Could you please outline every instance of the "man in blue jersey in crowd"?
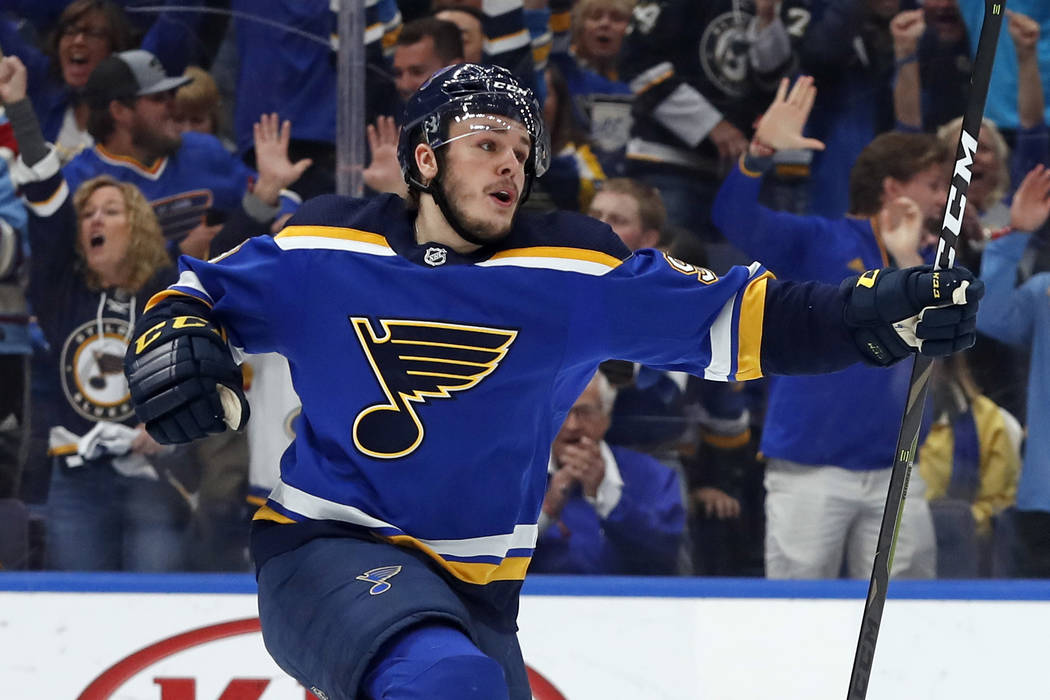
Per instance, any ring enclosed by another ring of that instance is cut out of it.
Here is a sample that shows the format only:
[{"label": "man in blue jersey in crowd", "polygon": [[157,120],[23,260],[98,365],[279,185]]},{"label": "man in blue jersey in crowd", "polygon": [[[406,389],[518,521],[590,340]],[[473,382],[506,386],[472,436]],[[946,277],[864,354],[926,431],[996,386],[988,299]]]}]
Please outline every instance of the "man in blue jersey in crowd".
[{"label": "man in blue jersey in crowd", "polygon": [[[869,577],[891,474],[901,411],[908,397],[910,369],[904,365],[886,368],[857,365],[832,374],[778,378],[772,384],[759,448],[767,460],[766,481],[765,575],[769,578],[837,578],[842,570],[851,578]],[[890,132],[877,136],[861,153],[852,167],[850,182],[850,216],[838,218],[796,215],[769,209],[759,204],[759,190],[776,152],[797,141],[806,122],[788,122],[779,112],[789,108],[786,82],[757,126],[756,140],[726,178],[715,200],[712,218],[729,241],[747,254],[758,255],[780,279],[838,284],[865,269],[878,266],[904,267],[922,263],[923,223],[942,214],[946,199],[948,150],[931,134]],[[936,553],[933,524],[920,474],[912,477],[896,540],[893,576],[905,578],[934,578]],[[856,420],[857,396],[864,397],[865,419]],[[797,83],[814,93],[808,77]]]},{"label": "man in blue jersey in crowd", "polygon": [[[220,238],[215,250],[223,250],[243,240],[243,232],[266,233],[278,213],[294,211],[299,198],[285,188],[296,181],[311,161],[290,162],[287,156],[289,123],[283,124],[284,138],[276,153],[257,154],[258,174],[227,151],[217,137],[195,132],[180,133],[173,115],[174,91],[193,79],[185,76],[168,76],[157,58],[145,50],[131,50],[109,55],[96,66],[85,88],[85,100],[89,106],[88,129],[95,141],[93,148],[83,150],[64,167],[63,174],[71,191],[87,180],[103,173],[137,186],[152,205],[169,245],[178,245],[181,252],[206,259],[212,239],[219,231],[216,221],[230,219],[229,231]],[[258,114],[255,132],[257,151],[267,150],[259,141],[261,124],[270,132],[277,131],[276,118]]]},{"label": "man in blue jersey in crowd", "polygon": [[840,286],[778,282],[757,263],[718,275],[650,249],[631,253],[605,224],[575,213],[519,214],[517,209],[550,162],[549,141],[537,100],[507,70],[465,63],[437,73],[408,101],[398,154],[411,192],[408,203],[393,194],[360,200],[328,195],[307,201],[278,236],[254,238],[211,263],[183,257],[179,282],[153,299],[125,360],[133,401],[152,436],[164,443],[183,442],[244,424],[248,417],[234,352],[279,352],[287,357],[302,409],[294,442],[282,456],[280,480],[254,520],[253,541],[264,642],[280,666],[322,698],[462,698],[527,700],[531,695],[515,631],[520,587],[536,543],[551,441],[602,359],[613,357],[721,380],[743,380],[769,373],[827,372],[861,361],[888,365],[916,351],[942,355],[972,345],[980,285],[967,270],[873,270]]}]

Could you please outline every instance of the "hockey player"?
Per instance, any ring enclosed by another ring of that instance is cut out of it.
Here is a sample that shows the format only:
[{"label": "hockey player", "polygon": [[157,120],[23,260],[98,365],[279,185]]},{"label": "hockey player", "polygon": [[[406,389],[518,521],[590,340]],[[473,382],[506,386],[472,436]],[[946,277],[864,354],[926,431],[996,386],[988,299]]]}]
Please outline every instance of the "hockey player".
[{"label": "hockey player", "polygon": [[[501,68],[464,64],[438,72],[408,102],[398,153],[410,190],[410,204],[391,194],[364,201],[326,195],[305,203],[282,234],[252,239],[210,263],[183,257],[180,281],[154,298],[125,359],[133,400],[150,433],[163,443],[179,443],[245,424],[248,416],[232,349],[285,354],[303,407],[294,442],[282,457],[280,481],[255,517],[253,539],[264,642],[280,666],[322,698],[462,698],[527,700],[531,695],[515,633],[519,591],[534,548],[552,438],[601,360],[612,356],[725,381],[749,379],[767,373],[827,372],[860,361],[889,364],[915,351],[942,355],[971,345],[981,285],[966,270],[874,270],[838,286],[778,282],[759,265],[732,268],[722,277],[650,249],[631,253],[605,224],[577,214],[518,215],[518,208],[549,163],[548,137],[534,95]],[[915,331],[897,333],[895,320]]]}]

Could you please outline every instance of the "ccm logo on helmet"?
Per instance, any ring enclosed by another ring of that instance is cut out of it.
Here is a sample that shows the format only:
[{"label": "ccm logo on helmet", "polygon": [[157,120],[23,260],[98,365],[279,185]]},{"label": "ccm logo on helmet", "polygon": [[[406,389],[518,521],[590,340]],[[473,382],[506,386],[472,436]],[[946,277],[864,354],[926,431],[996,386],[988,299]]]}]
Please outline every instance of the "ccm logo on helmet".
[{"label": "ccm logo on helmet", "polygon": [[492,83],[494,88],[505,90],[524,96],[532,96],[532,91],[527,88],[524,88],[518,85],[497,80]]}]

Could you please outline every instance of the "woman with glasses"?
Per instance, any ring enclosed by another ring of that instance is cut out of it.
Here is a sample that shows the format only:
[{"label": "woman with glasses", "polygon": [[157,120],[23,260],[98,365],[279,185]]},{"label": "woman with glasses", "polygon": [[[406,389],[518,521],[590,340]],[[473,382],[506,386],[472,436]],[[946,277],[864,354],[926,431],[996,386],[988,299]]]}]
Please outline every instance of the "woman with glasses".
[{"label": "woman with glasses", "polygon": [[[18,56],[29,70],[30,98],[41,123],[45,138],[55,144],[64,163],[83,148],[94,143],[86,129],[88,109],[80,99],[80,94],[95,66],[112,53],[137,47],[135,30],[120,7],[110,0],[73,0],[63,11],[55,27],[39,47],[27,41],[20,32],[18,23],[11,19],[0,19],[0,47],[5,54]],[[141,41],[141,45],[158,57],[171,74],[181,74],[189,61],[197,15],[192,13],[180,13],[176,22],[161,13]]]}]

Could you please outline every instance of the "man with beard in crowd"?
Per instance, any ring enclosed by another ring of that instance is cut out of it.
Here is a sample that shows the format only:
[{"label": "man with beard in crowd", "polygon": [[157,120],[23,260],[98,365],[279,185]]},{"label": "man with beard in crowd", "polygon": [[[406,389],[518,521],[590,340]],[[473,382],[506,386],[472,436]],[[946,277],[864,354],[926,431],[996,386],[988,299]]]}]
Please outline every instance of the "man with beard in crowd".
[{"label": "man with beard in crowd", "polygon": [[102,60],[89,77],[84,93],[89,106],[88,129],[95,141],[95,147],[83,151],[62,170],[71,192],[87,179],[103,174],[137,185],[154,208],[169,245],[178,245],[182,253],[206,258],[213,238],[219,231],[219,223],[233,217],[228,228],[237,230],[238,237],[231,235],[228,243],[237,243],[247,235],[261,233],[281,210],[293,211],[298,198],[283,189],[295,181],[311,162],[305,159],[293,164],[287,158],[290,124],[278,125],[276,115],[262,115],[256,129],[258,175],[229,153],[215,136],[204,134],[180,134],[172,113],[174,91],[192,79],[184,76],[169,77],[155,55],[141,49],[115,53]]}]

